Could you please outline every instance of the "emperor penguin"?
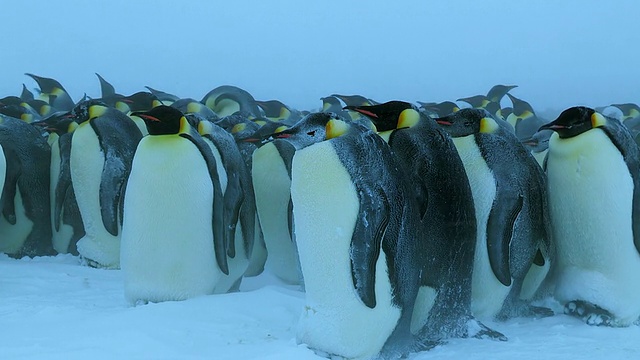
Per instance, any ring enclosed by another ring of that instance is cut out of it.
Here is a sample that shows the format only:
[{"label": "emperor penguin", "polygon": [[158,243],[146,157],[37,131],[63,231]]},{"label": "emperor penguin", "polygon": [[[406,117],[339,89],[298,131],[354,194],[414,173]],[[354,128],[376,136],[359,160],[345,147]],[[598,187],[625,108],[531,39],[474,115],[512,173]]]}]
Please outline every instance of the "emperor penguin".
[{"label": "emperor penguin", "polygon": [[[106,106],[98,100],[89,100],[76,106],[72,112],[73,119],[79,124],[72,134],[69,160],[70,176],[86,234],[77,243],[78,251],[83,259],[91,266],[110,268],[119,268],[120,248],[120,235],[122,196],[124,185],[129,174],[135,148],[143,135],[131,118],[117,110]],[[71,184],[58,182],[62,192]],[[56,196],[56,202],[65,198]]]},{"label": "emperor penguin", "polygon": [[535,132],[529,139],[525,139],[521,140],[521,141],[526,148],[529,149],[532,154],[541,167],[546,170],[546,166],[545,162],[549,147],[549,140],[554,131],[551,130],[544,130]]},{"label": "emperor penguin", "polygon": [[252,95],[245,90],[235,86],[227,85],[223,85],[212,90],[204,96],[201,102],[214,111],[218,116],[223,117],[239,112],[244,112],[250,114],[250,116],[255,117],[260,116],[260,111]]},{"label": "emperor penguin", "polygon": [[[379,105],[354,107],[350,109],[368,115],[379,130],[392,129],[388,142],[403,172],[409,181],[418,205],[424,239],[420,247],[420,256],[429,260],[421,270],[420,289],[411,328],[420,329],[422,338],[433,341],[454,337],[489,337],[506,340],[502,334],[485,326],[474,318],[471,311],[472,275],[477,232],[475,211],[472,193],[463,163],[450,136],[431,118],[419,112],[412,104],[401,101],[391,101]],[[479,329],[474,333],[470,333],[470,329]]]},{"label": "emperor penguin", "polygon": [[547,212],[545,180],[542,170],[533,157],[507,128],[501,125],[487,111],[480,109],[463,109],[453,114],[436,120],[451,136],[465,167],[472,191],[478,228],[472,278],[472,310],[474,315],[480,318],[495,318],[504,319],[516,316],[552,315],[551,310],[532,306],[520,299],[522,284],[539,248],[547,254],[550,250],[551,237]]},{"label": "emperor penguin", "polygon": [[201,117],[209,121],[214,122],[221,120],[214,112],[203,104],[194,99],[190,98],[185,98],[183,99],[179,99],[171,103],[170,107],[171,106],[177,109],[186,114],[196,114]]},{"label": "emperor penguin", "polygon": [[305,284],[305,306],[298,325],[296,340],[326,354],[352,359],[368,359],[379,355],[383,357],[397,357],[419,349],[420,345],[411,334],[410,326],[418,285],[421,263],[425,260],[416,253],[420,241],[419,216],[406,181],[400,172],[388,145],[370,129],[335,118],[326,124],[326,140],[297,151],[293,157],[291,192],[296,240]]},{"label": "emperor penguin", "polygon": [[423,103],[419,102],[421,108],[426,110],[426,111],[434,114],[434,117],[443,117],[460,110],[460,107],[456,103],[449,101],[445,101],[440,103]]},{"label": "emperor penguin", "polygon": [[149,87],[150,86],[145,86],[154,96],[164,104],[167,105],[172,105],[172,104],[180,99],[178,96],[169,93]]},{"label": "emperor penguin", "polygon": [[[238,290],[243,277],[247,270],[251,259],[255,238],[256,223],[255,200],[248,190],[249,183],[247,183],[249,175],[233,136],[211,122],[189,113],[187,119],[209,147],[214,157],[222,195],[223,209],[223,223],[217,226],[222,226],[224,230],[224,241],[228,250],[226,254],[229,269],[228,274],[223,275],[216,286],[215,293],[225,293]],[[241,176],[244,181],[241,185]]]},{"label": "emperor penguin", "polygon": [[114,86],[106,80],[99,74],[95,73],[99,80],[101,88],[101,95],[100,100],[109,106],[115,107],[116,102],[124,98],[125,96],[116,92]]},{"label": "emperor penguin", "polygon": [[[78,125],[67,112],[59,112],[33,125],[42,127],[49,133],[47,140],[51,148],[50,183],[51,218],[52,224],[52,244],[55,251],[59,253],[70,253],[78,256],[77,241],[85,235],[84,227],[70,177],[69,159],[71,146],[71,135]],[[57,184],[66,184],[60,186]]]},{"label": "emperor penguin", "polygon": [[0,224],[0,251],[15,257],[30,256],[41,256],[54,254],[51,242],[51,226],[49,190],[49,180],[50,148],[40,130],[33,126],[17,119],[0,115],[0,144],[2,148],[2,159],[0,165],[3,185],[0,203],[1,207]]},{"label": "emperor penguin", "polygon": [[278,130],[270,137],[274,138],[254,151],[252,163],[252,177],[256,199],[256,206],[264,237],[265,244],[269,255],[265,265],[267,269],[279,278],[289,284],[303,284],[295,241],[293,227],[293,210],[291,198],[291,167],[293,158],[296,151],[317,142],[323,141],[325,137],[325,128],[328,121],[336,117],[335,113],[322,113],[309,114],[290,128]]},{"label": "emperor penguin", "polygon": [[55,108],[62,111],[70,111],[75,105],[73,100],[61,84],[56,79],[41,77],[33,74],[27,73],[25,74],[35,80],[40,88],[40,99],[45,101]]},{"label": "emperor penguin", "polygon": [[221,193],[217,177],[215,161],[209,147],[205,144],[180,111],[167,106],[158,106],[147,112],[135,114],[147,123],[149,134],[140,141],[135,152],[124,200],[121,253],[125,298],[132,304],[186,299],[202,295],[212,294],[223,274],[228,273],[225,245],[220,225],[221,211]]},{"label": "emperor penguin", "polygon": [[535,113],[531,105],[527,102],[507,93],[508,96],[513,104],[513,109],[511,114],[509,114],[505,120],[511,124],[515,130],[516,137],[521,140],[531,138],[544,123]]},{"label": "emperor penguin", "polygon": [[300,118],[299,113],[293,110],[279,100],[270,100],[266,101],[256,101],[256,103],[260,109],[262,109],[266,118],[270,120],[285,123],[291,125],[295,124]]},{"label": "emperor penguin", "polygon": [[34,100],[34,96],[32,92],[31,91],[27,89],[26,85],[23,83],[22,85],[22,89],[20,97],[21,100],[25,101],[29,101]]},{"label": "emperor penguin", "polygon": [[640,151],[628,129],[616,119],[606,117],[590,108],[580,106],[569,108],[562,112],[556,120],[541,127],[556,132],[550,137],[547,167],[549,202],[554,235],[557,243],[557,265],[555,271],[555,297],[564,307],[565,313],[581,318],[590,325],[629,326],[640,317]]}]

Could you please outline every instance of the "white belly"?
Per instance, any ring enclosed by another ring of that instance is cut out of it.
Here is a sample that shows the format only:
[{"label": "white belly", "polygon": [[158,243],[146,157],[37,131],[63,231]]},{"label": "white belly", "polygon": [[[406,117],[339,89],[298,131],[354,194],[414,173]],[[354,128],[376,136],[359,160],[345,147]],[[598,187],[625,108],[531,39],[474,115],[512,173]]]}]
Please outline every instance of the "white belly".
[{"label": "white belly", "polygon": [[640,256],[633,243],[632,222],[631,218],[633,185],[628,169],[620,154],[602,130],[594,129],[573,138],[561,140],[555,133],[550,140],[550,151],[547,165],[550,209],[555,241],[557,245],[557,259],[559,275],[555,295],[561,303],[576,300],[586,300],[608,310],[618,317],[622,325],[635,321],[640,315]]},{"label": "white belly", "polygon": [[78,205],[81,215],[86,235],[80,239],[77,244],[78,251],[82,257],[94,262],[98,265],[107,268],[119,268],[120,237],[111,235],[106,229],[102,221],[99,192],[104,162],[104,155],[101,150],[99,142],[89,122],[84,122],[73,132],[70,162],[71,176]]},{"label": "white belly", "polygon": [[125,296],[132,304],[139,300],[156,302],[171,300],[181,300],[200,295],[211,294],[222,274],[217,264],[213,245],[212,216],[213,189],[205,162],[196,147],[188,140],[170,136],[148,136],[142,139],[135,154],[125,196],[122,236],[122,269],[125,282]]},{"label": "white belly", "polygon": [[297,251],[289,233],[288,206],[290,195],[291,180],[287,172],[285,164],[276,147],[272,143],[268,143],[255,151],[253,155],[252,175],[256,201],[256,207],[268,254],[266,268],[280,278],[290,284],[300,284],[300,278]]},{"label": "white belly", "polygon": [[509,292],[511,287],[505,287],[495,276],[490,266],[487,245],[486,229],[489,216],[496,193],[496,183],[492,172],[487,165],[480,152],[473,135],[464,137],[452,138],[465,168],[469,181],[473,196],[477,221],[477,237],[472,278],[472,312],[477,318],[492,319],[501,309],[504,301]]},{"label": "white belly", "polygon": [[378,353],[395,327],[400,316],[400,309],[392,306],[391,291],[384,254],[376,262],[376,280],[375,289],[377,305],[373,310],[364,305],[354,289],[350,267],[349,248],[356,218],[360,209],[355,187],[330,143],[325,141],[296,152],[293,162],[291,192],[294,207],[296,236],[302,271],[305,280],[306,302],[298,327],[297,336],[298,343],[306,343],[312,348],[351,359],[362,359],[371,357]]}]

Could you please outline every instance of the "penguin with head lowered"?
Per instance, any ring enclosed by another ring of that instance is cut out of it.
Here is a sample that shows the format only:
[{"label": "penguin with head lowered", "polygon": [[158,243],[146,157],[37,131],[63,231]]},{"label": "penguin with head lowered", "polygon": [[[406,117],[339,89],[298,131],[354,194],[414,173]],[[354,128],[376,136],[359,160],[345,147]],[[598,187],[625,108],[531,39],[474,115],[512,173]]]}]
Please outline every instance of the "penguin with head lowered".
[{"label": "penguin with head lowered", "polygon": [[549,309],[534,307],[520,300],[521,287],[539,247],[548,254],[551,237],[546,206],[546,194],[544,174],[532,156],[511,132],[497,122],[487,111],[480,109],[463,109],[451,115],[436,120],[451,136],[466,170],[473,196],[478,229],[472,279],[472,308],[474,315],[483,318],[507,318],[515,316],[552,315]]},{"label": "penguin with head lowered", "polygon": [[[72,111],[72,118],[79,124],[72,134],[69,164],[72,183],[86,233],[77,243],[78,251],[83,259],[91,266],[110,268],[119,268],[120,240],[119,231],[121,223],[120,210],[122,203],[122,194],[131,166],[135,149],[143,135],[131,118],[114,108],[109,108],[96,99],[79,103]],[[59,181],[58,186],[64,189],[71,184]],[[65,199],[56,195],[56,201]]]},{"label": "penguin with head lowered", "polygon": [[[412,188],[418,205],[424,239],[420,247],[420,256],[431,261],[424,263],[420,284],[421,290],[415,310],[413,328],[422,329],[422,336],[433,341],[450,337],[485,336],[506,339],[503,335],[488,328],[474,319],[471,312],[472,273],[476,243],[476,221],[473,197],[464,166],[449,135],[431,118],[422,114],[410,103],[399,101],[392,101],[378,105],[354,107],[350,109],[369,116],[380,132],[391,131],[388,142]],[[468,333],[473,328],[479,329],[478,333]]]},{"label": "penguin with head lowered", "polygon": [[4,161],[0,160],[0,173],[3,184],[2,193],[0,200],[1,211],[0,222],[0,251],[15,257],[53,255],[53,250],[51,243],[51,227],[49,189],[49,180],[50,148],[40,130],[29,124],[17,119],[0,115],[0,143]]},{"label": "penguin with head lowered", "polygon": [[572,107],[562,112],[556,120],[541,127],[556,132],[550,137],[547,165],[549,204],[557,248],[557,261],[555,271],[555,297],[565,308],[565,313],[577,316],[592,325],[629,326],[640,317],[640,152],[629,130],[616,119],[606,117],[590,108],[584,107]]},{"label": "penguin with head lowered", "polygon": [[131,304],[185,299],[213,292],[223,274],[228,274],[227,251],[222,230],[222,197],[215,160],[211,150],[180,111],[168,106],[159,106],[147,112],[135,113],[147,123],[149,133],[138,144],[133,161],[124,200],[121,255],[122,259],[122,269],[125,281],[125,297]]},{"label": "penguin with head lowered", "polygon": [[380,353],[382,357],[397,357],[422,347],[409,330],[418,289],[419,275],[424,259],[418,255],[418,245],[421,239],[419,214],[408,184],[399,169],[387,144],[369,128],[335,118],[326,124],[326,141],[318,142],[295,152],[292,164],[291,198],[293,203],[295,236],[305,283],[305,307],[298,324],[297,341],[327,354],[353,359],[369,359]]}]

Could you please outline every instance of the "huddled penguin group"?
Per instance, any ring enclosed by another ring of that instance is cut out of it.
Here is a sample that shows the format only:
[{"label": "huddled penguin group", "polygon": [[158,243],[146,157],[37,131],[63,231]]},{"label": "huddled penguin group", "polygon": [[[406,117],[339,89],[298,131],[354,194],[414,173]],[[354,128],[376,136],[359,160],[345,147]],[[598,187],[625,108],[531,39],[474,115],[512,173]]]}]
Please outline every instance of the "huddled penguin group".
[{"label": "huddled penguin group", "polygon": [[[614,104],[604,108],[571,107],[552,122],[541,119],[530,104],[510,93],[516,85],[496,85],[485,94],[441,102],[378,102],[363,96],[334,94],[324,97],[318,111],[298,111],[277,100],[259,101],[243,89],[225,84],[212,90],[199,101],[154,89],[123,96],[99,74],[101,98],[83,98],[76,103],[57,80],[26,74],[38,83],[37,97],[24,85],[20,95],[0,98],[0,251],[15,257],[73,253],[89,266],[123,270],[125,299],[133,305],[239,291],[242,278],[268,272],[305,290],[305,304],[297,329],[297,340],[322,353],[349,359],[397,358],[435,346],[454,336],[507,340],[505,335],[481,323],[485,320],[549,316],[554,312],[534,301],[554,296],[567,313],[591,325],[630,326],[640,318],[640,151],[638,147],[640,108],[634,104]],[[511,100],[512,107],[502,107],[503,98]]]}]

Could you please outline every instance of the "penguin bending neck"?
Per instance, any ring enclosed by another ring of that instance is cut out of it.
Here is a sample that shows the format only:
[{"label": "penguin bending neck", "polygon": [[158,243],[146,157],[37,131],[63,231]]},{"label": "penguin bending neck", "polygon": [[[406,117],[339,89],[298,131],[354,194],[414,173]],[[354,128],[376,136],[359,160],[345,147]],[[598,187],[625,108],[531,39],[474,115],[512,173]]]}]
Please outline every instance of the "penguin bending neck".
[{"label": "penguin bending neck", "polygon": [[138,112],[130,114],[139,117],[143,119],[146,125],[150,135],[171,135],[188,132],[188,123],[182,112],[170,106],[160,105],[146,112]]}]

